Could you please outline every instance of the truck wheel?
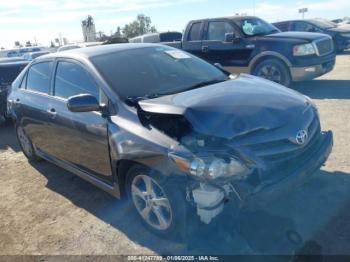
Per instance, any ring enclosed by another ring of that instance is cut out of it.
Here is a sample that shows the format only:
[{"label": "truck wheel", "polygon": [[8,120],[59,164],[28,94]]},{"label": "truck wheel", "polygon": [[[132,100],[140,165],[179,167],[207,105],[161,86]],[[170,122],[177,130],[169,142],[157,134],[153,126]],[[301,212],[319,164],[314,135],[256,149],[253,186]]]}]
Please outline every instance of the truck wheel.
[{"label": "truck wheel", "polygon": [[158,235],[173,239],[183,239],[186,231],[186,208],[187,204],[185,198],[185,190],[180,190],[178,189],[184,185],[172,178],[161,176],[155,171],[142,166],[134,166],[128,171],[126,181],[126,190],[128,197],[134,208],[134,210],[141,219],[145,227],[152,232]]},{"label": "truck wheel", "polygon": [[36,154],[32,143],[30,139],[26,134],[24,130],[21,126],[16,126],[16,133],[18,141],[22,150],[22,151],[27,158],[30,162],[38,162],[40,159]]},{"label": "truck wheel", "polygon": [[289,71],[287,67],[280,61],[276,59],[267,59],[258,63],[255,67],[253,71],[253,75],[275,82],[288,87],[291,83],[291,79]]}]

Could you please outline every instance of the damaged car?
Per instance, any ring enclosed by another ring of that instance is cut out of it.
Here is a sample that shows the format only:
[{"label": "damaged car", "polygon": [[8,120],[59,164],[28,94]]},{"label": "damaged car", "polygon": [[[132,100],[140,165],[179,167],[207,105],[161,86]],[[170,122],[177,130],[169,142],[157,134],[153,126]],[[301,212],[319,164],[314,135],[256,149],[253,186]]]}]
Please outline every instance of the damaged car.
[{"label": "damaged car", "polygon": [[273,194],[295,187],[304,181],[323,165],[332,150],[333,140],[331,131],[322,132],[317,107],[308,97],[270,81],[244,74],[233,75],[190,54],[172,47],[153,44],[119,44],[81,49],[47,55],[36,59],[20,75],[12,85],[12,90],[8,98],[9,112],[14,121],[18,140],[23,152],[30,161],[47,160],[81,177],[118,198],[127,197],[146,227],[158,234],[170,236],[181,235],[185,230],[189,216],[195,217],[205,225],[228,212],[233,212],[245,205],[267,199]]}]

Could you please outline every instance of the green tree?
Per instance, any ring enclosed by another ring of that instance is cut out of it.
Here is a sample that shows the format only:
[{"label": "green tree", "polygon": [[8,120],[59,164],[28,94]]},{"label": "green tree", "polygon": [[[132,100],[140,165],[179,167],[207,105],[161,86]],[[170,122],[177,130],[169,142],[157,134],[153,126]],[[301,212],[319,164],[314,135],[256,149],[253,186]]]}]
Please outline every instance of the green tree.
[{"label": "green tree", "polygon": [[142,14],[139,14],[136,19],[132,22],[128,24],[125,25],[123,29],[123,33],[126,37],[130,38],[134,37],[148,33],[153,33],[157,32],[157,31],[155,27],[151,25],[151,18]]}]

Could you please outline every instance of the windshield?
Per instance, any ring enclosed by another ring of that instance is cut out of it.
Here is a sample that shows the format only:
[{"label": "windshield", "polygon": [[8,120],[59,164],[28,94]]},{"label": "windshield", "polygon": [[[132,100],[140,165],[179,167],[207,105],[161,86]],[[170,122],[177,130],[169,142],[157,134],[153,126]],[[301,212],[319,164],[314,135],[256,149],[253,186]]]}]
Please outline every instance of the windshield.
[{"label": "windshield", "polygon": [[204,85],[227,80],[229,77],[217,68],[198,58],[182,51],[168,47],[163,47],[158,46],[154,47],[139,48],[121,51],[111,54],[101,55],[91,60],[110,85],[123,100],[152,97],[177,93],[191,89],[200,87]]},{"label": "windshield", "polygon": [[322,19],[316,19],[309,21],[314,24],[314,25],[323,29],[327,29],[336,27],[337,25],[334,23],[330,21]]},{"label": "windshield", "polygon": [[245,35],[250,36],[265,35],[277,32],[281,32],[276,27],[269,23],[268,23],[261,19],[257,18],[246,18],[236,22],[238,25],[242,30]]}]

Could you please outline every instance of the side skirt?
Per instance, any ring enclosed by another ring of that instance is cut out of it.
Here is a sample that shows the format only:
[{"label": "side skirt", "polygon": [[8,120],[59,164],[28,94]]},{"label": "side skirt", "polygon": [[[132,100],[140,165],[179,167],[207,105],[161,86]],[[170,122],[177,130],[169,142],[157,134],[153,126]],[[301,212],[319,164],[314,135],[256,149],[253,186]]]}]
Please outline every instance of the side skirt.
[{"label": "side skirt", "polygon": [[36,154],[41,158],[45,159],[45,160],[62,168],[76,175],[97,187],[105,191],[115,197],[119,199],[120,199],[120,193],[119,186],[116,184],[111,185],[102,181],[98,179],[92,175],[86,172],[76,168],[69,164],[64,161],[58,159],[54,157],[50,156],[39,150],[36,150]]}]

